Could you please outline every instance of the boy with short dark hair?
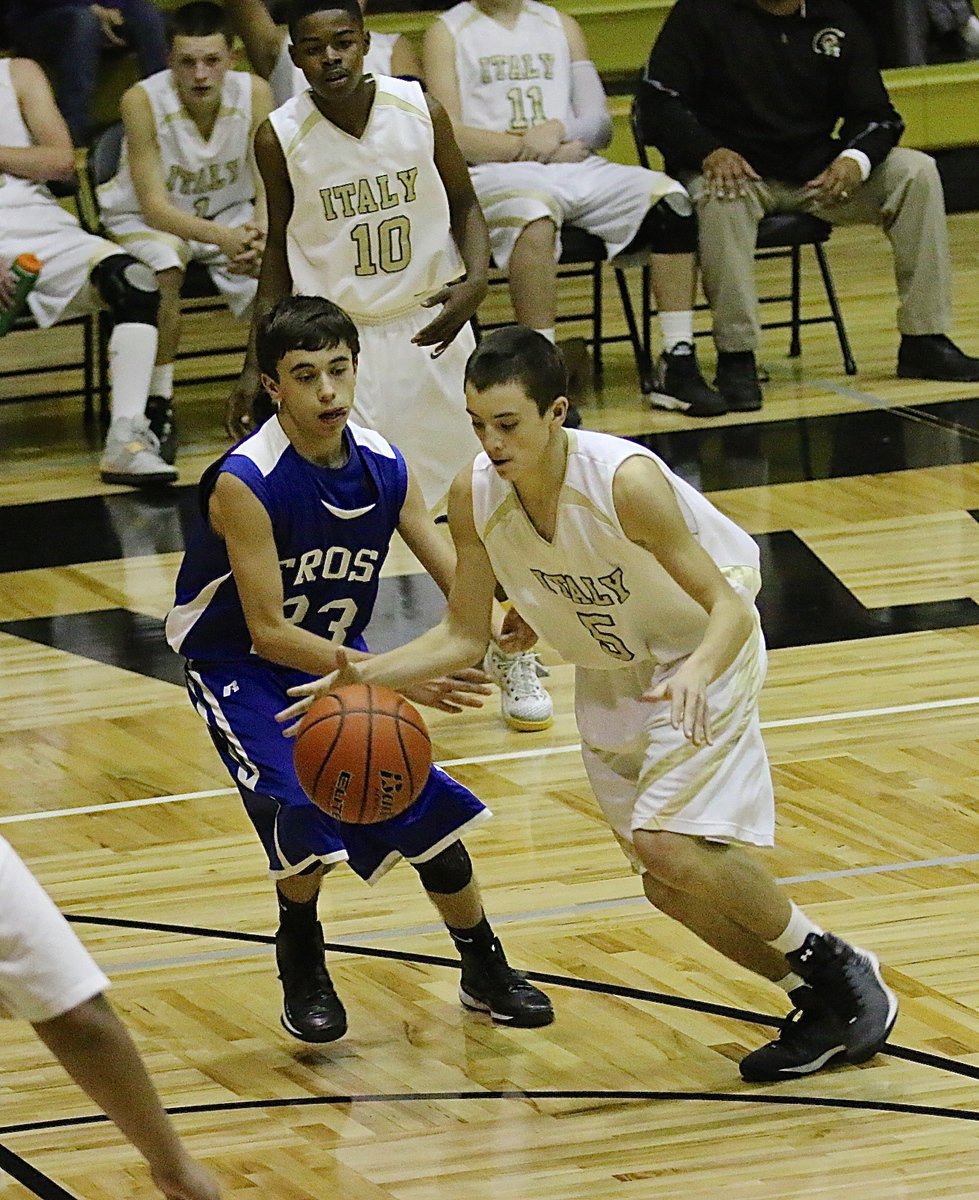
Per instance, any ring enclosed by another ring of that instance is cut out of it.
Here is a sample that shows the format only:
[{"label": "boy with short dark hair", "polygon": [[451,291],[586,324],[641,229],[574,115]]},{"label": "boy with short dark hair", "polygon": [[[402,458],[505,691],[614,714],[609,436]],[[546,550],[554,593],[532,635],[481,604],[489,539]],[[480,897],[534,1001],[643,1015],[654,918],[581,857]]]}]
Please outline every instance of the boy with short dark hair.
[{"label": "boy with short dark hair", "polygon": [[[461,1002],[509,1025],[540,1026],[554,1020],[549,999],[510,967],[486,918],[462,834],[491,815],[474,795],[435,766],[418,800],[400,816],[369,826],[337,822],[310,802],[295,777],[291,744],[282,736],[274,716],[288,701],[288,689],[335,668],[339,646],[356,658],[367,657],[363,634],[374,607],[383,563],[396,530],[446,594],[454,563],[400,452],[376,433],[348,423],[358,366],[359,332],[344,311],[318,296],[284,298],[261,322],[255,347],[263,385],[276,408],[276,414],[204,473],[200,495],[205,522],[189,541],[167,625],[169,645],[187,657],[187,689],[238,789],[266,850],[280,908],[275,951],[284,993],[282,1026],[295,1037],[312,1042],[331,1042],[346,1032],[346,1015],[325,966],[316,907],[322,876],[343,860],[372,885],[403,856],[411,863],[447,926],[462,959]],[[485,677],[471,670],[454,679],[436,679],[406,693],[414,700],[450,711],[478,703]]]},{"label": "boy with short dark hair", "polygon": [[[754,598],[760,588],[759,551],[752,539],[646,448],[617,437],[562,428],[567,407],[557,350],[535,331],[515,326],[487,336],[468,362],[466,389],[468,411],[485,452],[453,483],[449,516],[458,561],[447,614],[439,626],[399,649],[347,667],[340,676],[399,688],[474,660],[487,644],[489,603],[498,580],[529,622],[576,668],[576,712],[586,772],[605,817],[642,881],[648,900],[730,959],[783,987],[795,1006],[779,1037],[742,1060],[740,1073],[751,1081],[797,1078],[838,1059],[865,1062],[882,1047],[897,1015],[897,999],[883,982],[875,957],[820,929],[781,893],[765,870],[739,847],[773,844],[774,796],[757,709],[765,668],[765,648]],[[299,694],[337,685],[333,677],[298,690]]]}]

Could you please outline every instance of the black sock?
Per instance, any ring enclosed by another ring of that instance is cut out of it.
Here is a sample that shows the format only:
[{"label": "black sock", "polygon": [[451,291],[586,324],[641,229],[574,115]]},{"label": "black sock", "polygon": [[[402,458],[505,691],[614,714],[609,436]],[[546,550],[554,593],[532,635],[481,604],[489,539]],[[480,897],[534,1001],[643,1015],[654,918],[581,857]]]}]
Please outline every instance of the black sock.
[{"label": "black sock", "polygon": [[488,921],[484,915],[478,924],[470,928],[462,929],[447,926],[450,935],[457,949],[461,955],[469,953],[484,954],[491,952],[497,944],[494,933]]},{"label": "black sock", "polygon": [[277,893],[280,929],[300,933],[310,931],[317,923],[317,907],[318,895],[314,895],[310,900],[302,902],[292,901],[277,889]]}]

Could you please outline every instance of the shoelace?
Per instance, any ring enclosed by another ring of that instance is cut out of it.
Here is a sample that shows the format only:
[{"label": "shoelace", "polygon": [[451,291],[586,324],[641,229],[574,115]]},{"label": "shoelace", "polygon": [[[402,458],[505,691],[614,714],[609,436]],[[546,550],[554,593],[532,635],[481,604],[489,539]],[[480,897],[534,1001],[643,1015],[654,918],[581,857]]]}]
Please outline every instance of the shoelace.
[{"label": "shoelace", "polygon": [[517,655],[503,667],[503,685],[507,693],[519,699],[526,698],[540,691],[539,674],[539,660],[536,653],[528,651]]}]

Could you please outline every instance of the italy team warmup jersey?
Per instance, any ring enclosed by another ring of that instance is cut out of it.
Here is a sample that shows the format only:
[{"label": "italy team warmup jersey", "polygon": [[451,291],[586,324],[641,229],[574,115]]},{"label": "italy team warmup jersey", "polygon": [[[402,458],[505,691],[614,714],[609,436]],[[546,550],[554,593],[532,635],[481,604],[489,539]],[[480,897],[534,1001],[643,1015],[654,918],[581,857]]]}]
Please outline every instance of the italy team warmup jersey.
[{"label": "italy team warmup jersey", "polygon": [[554,535],[549,542],[539,534],[527,516],[512,485],[500,478],[485,452],[473,464],[473,506],[476,531],[486,549],[498,581],[525,620],[570,663],[592,669],[609,670],[650,660],[668,664],[691,653],[701,640],[707,617],[702,607],[687,594],[650,552],[630,541],[621,527],[612,497],[615,472],[631,456],[651,458],[667,479],[689,530],[731,582],[752,599],[760,587],[759,550],[752,538],[644,447],[613,436],[580,430],[567,432],[569,446],[566,474],[560,491]]},{"label": "italy team warmup jersey", "polygon": [[[223,82],[220,110],[209,138],[205,139],[180,99],[170,69],[143,79],[139,85],[146,94],[152,111],[163,174],[170,203],[187,214],[211,219],[255,197],[255,183],[250,163],[252,112],[252,76],[246,72],[228,71]],[[98,189],[99,204],[104,215],[141,212],[129,165],[125,142],[116,176]]]},{"label": "italy team warmup jersey", "polygon": [[463,124],[476,128],[521,133],[552,118],[566,123],[570,115],[571,80],[570,49],[558,12],[552,6],[525,0],[513,28],[484,13],[469,0],[465,0],[439,16],[453,36]]},{"label": "italy team warmup jersey", "polygon": [[416,312],[422,302],[462,273],[462,263],[451,234],[448,197],[434,161],[434,130],[423,91],[417,82],[377,75],[374,101],[362,137],[354,137],[324,118],[307,90],[271,113],[270,122],[281,145],[293,191],[295,205],[286,230],[287,255],[295,294],[326,295],[350,314],[358,326],[385,322]]},{"label": "italy team warmup jersey", "polygon": [[206,520],[190,539],[177,579],[175,604],[166,620],[166,636],[171,647],[191,660],[203,662],[246,658],[254,652],[224,541],[206,524],[207,502],[219,473],[230,473],[245,483],[260,501],[271,519],[279,558],[287,620],[312,633],[358,649],[365,649],[362,637],[376,599],[381,568],[407,492],[407,470],[401,454],[377,433],[348,423],[345,438],[350,454],[345,466],[332,470],[307,461],[293,447],[275,416],[205,472],[199,493]]}]

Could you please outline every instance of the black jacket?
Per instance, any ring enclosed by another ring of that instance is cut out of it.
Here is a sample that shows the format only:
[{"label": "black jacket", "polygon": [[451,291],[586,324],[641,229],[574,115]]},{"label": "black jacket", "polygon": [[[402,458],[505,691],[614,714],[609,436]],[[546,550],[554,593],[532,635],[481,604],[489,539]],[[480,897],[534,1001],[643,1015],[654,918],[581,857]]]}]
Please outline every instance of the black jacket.
[{"label": "black jacket", "polygon": [[704,157],[721,146],[738,151],[762,177],[802,183],[820,173],[845,147],[863,150],[875,167],[898,142],[905,126],[889,99],[878,68],[873,41],[863,22],[844,0],[805,0],[806,15],[774,16],[752,0],[677,0],[650,54],[640,91],[640,116],[646,142],[661,149],[669,171],[699,171]]}]

